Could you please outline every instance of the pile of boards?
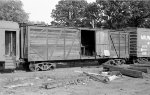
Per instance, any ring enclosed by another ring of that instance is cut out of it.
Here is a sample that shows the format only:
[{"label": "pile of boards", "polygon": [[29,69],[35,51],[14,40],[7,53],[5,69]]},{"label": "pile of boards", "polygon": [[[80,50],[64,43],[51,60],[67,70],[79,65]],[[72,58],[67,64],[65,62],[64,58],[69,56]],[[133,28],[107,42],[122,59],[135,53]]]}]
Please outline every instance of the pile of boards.
[{"label": "pile of boards", "polygon": [[140,78],[149,77],[150,73],[150,64],[136,64],[124,65],[126,64],[118,65],[104,64],[103,65],[104,70],[109,71],[118,71],[123,75],[124,75],[136,78]]}]

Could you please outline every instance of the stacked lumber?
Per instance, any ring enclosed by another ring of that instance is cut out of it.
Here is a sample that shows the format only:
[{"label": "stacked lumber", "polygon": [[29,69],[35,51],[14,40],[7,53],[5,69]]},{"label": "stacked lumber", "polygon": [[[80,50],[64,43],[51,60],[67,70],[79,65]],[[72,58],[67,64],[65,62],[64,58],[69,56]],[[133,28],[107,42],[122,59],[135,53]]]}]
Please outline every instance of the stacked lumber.
[{"label": "stacked lumber", "polygon": [[103,64],[103,68],[106,70],[113,71],[120,71],[121,74],[132,77],[137,78],[143,78],[145,74],[150,74],[150,64],[138,64],[124,65],[126,64],[121,65],[117,65],[107,64],[110,62],[105,62],[107,63]]},{"label": "stacked lumber", "polygon": [[120,66],[116,66],[108,64],[103,64],[103,68],[108,70],[111,71],[120,71],[121,74],[124,75],[133,77],[138,78],[143,78],[143,72],[142,71],[134,70],[126,68]]},{"label": "stacked lumber", "polygon": [[145,73],[150,73],[150,64],[131,64],[129,68],[132,69],[144,72]]}]

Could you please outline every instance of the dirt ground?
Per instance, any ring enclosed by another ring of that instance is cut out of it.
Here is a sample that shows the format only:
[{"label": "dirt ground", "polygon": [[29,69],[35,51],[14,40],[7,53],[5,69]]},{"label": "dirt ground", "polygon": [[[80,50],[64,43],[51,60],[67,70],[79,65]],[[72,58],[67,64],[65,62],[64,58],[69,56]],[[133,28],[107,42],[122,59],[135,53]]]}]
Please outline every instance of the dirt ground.
[{"label": "dirt ground", "polygon": [[[95,73],[99,73],[102,69],[103,68],[91,67],[89,68],[85,67],[83,68],[77,67],[75,68],[61,68],[50,71],[32,72],[18,71],[14,73],[6,73],[0,74],[0,95],[150,95],[150,79],[146,78],[142,79],[138,78],[134,78],[125,76],[118,78],[108,83],[105,83],[94,80],[83,74],[76,71],[82,71]],[[58,84],[52,88],[50,84],[48,85],[48,89],[45,85],[46,84],[54,82]]]}]

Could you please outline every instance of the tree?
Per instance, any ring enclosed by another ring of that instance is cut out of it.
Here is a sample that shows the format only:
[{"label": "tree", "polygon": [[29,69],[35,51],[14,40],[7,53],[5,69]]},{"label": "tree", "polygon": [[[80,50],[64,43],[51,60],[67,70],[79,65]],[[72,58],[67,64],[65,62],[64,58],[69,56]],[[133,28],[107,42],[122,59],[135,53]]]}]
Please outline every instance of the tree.
[{"label": "tree", "polygon": [[142,0],[138,1],[132,0],[134,1],[130,0],[121,0],[123,1],[119,0],[98,0],[95,2],[97,2],[104,14],[102,17],[102,18],[105,23],[102,24],[105,26],[105,27],[114,29],[128,27],[140,27],[149,26],[146,24],[150,24],[146,22],[150,19],[147,18],[150,18],[150,1],[146,1]]},{"label": "tree", "polygon": [[23,10],[22,6],[23,6],[21,1],[17,0],[0,0],[0,20],[12,21],[19,22],[27,22],[28,20],[28,14]]},{"label": "tree", "polygon": [[135,0],[95,0],[97,1],[93,3],[89,3],[89,4],[83,0],[65,0],[61,0],[53,11],[52,14],[53,19],[54,17],[53,25],[60,25],[71,26],[90,27],[94,26],[99,27],[103,27],[111,29],[116,29],[128,27],[144,27],[149,28],[150,26],[150,1],[142,0],[137,1]]},{"label": "tree", "polygon": [[130,7],[129,6],[130,12],[130,17],[128,21],[128,25],[132,27],[145,27],[146,25],[146,28],[148,23],[147,22],[150,18],[150,1],[133,1],[135,2],[131,1],[129,5]]},{"label": "tree", "polygon": [[114,29],[126,27],[126,24],[130,15],[130,13],[128,7],[128,2],[119,0],[113,0],[115,1],[111,0],[97,0],[98,3],[100,7],[102,12],[103,12],[103,15],[101,17],[104,22],[103,25],[104,27]]},{"label": "tree", "polygon": [[101,11],[99,9],[98,5],[95,3],[90,3],[90,5],[89,3],[85,9],[84,14],[85,12],[84,17],[85,17],[84,21],[85,25],[84,23],[85,26],[93,27],[93,28],[98,25],[98,24],[101,20]]},{"label": "tree", "polygon": [[84,18],[84,10],[88,3],[84,0],[61,0],[61,2],[60,0],[56,6],[56,9],[53,9],[52,12],[51,16],[54,18],[54,21],[51,22],[56,25],[71,26],[81,26],[81,24]]},{"label": "tree", "polygon": [[101,18],[104,18],[105,23],[104,24],[105,27],[110,28],[116,29],[116,28],[133,27],[149,27],[150,23],[148,22],[150,17],[150,1],[140,0],[141,1],[123,0],[124,1],[118,0],[97,0],[97,3],[101,6],[101,10],[105,11],[104,12],[104,16]]}]

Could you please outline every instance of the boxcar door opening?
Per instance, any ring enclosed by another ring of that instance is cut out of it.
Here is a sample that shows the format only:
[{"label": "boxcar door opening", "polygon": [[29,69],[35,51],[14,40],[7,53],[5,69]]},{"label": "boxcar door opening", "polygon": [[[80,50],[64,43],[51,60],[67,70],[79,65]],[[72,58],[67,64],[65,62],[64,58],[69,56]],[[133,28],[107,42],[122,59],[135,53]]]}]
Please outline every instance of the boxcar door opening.
[{"label": "boxcar door opening", "polygon": [[87,58],[91,57],[94,57],[95,53],[95,31],[87,30],[81,30],[81,54],[82,58],[86,57],[84,58],[89,57]]},{"label": "boxcar door opening", "polygon": [[5,31],[5,68],[10,68],[8,69],[13,68],[11,69],[15,68],[14,65],[15,67],[16,55],[16,31]]},{"label": "boxcar door opening", "polygon": [[5,52],[6,57],[11,57],[11,58],[16,56],[16,31],[5,31],[5,49],[6,47]]}]

